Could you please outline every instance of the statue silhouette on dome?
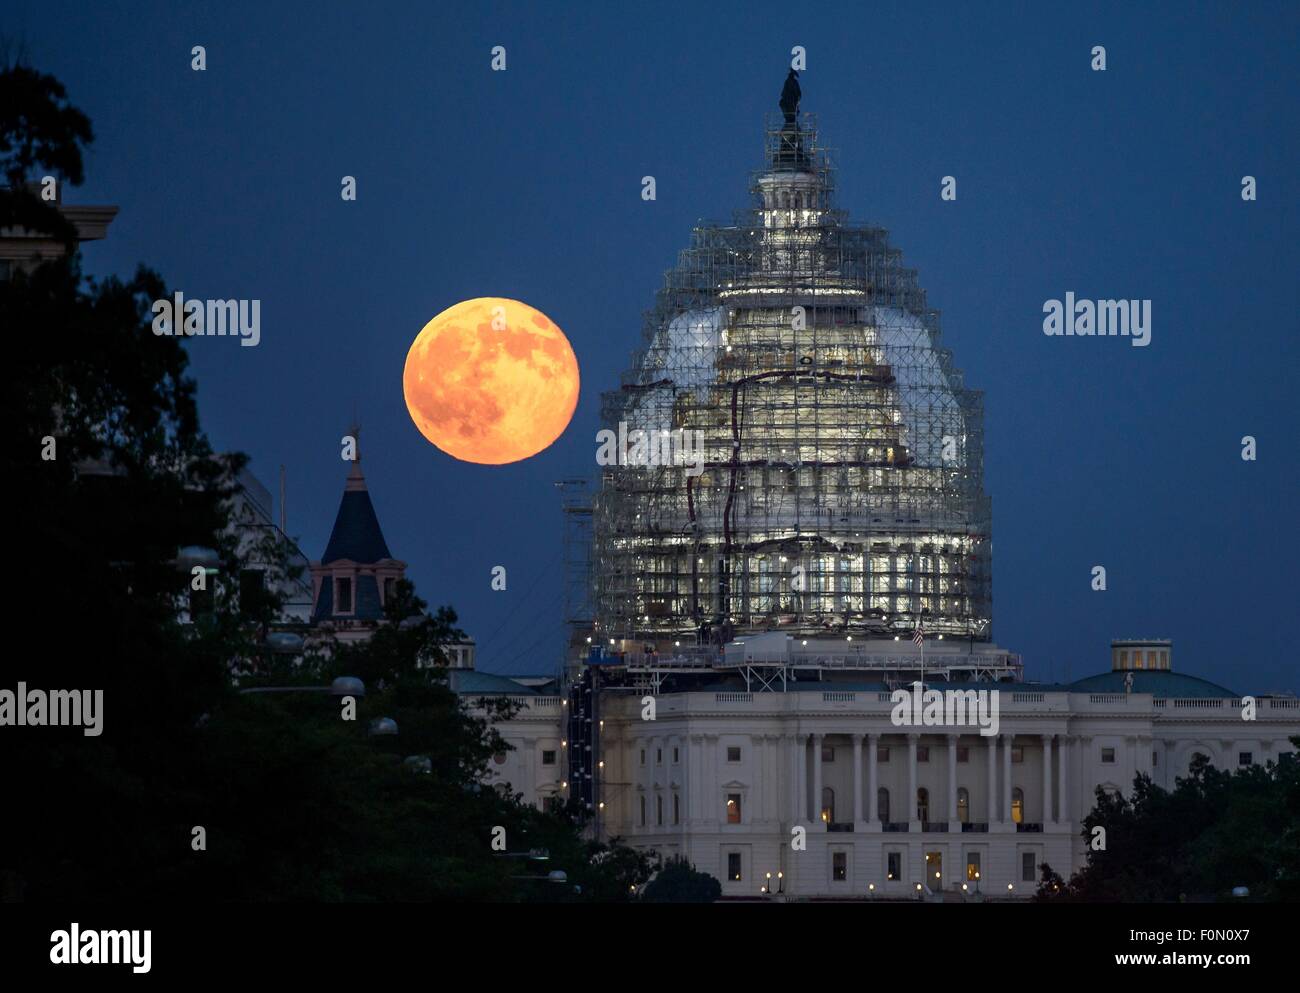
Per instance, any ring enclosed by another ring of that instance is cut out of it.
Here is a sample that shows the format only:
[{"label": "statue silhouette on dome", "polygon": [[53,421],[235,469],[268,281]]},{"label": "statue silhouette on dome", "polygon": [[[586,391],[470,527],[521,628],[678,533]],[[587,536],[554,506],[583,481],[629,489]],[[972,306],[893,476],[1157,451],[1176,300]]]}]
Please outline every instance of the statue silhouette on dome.
[{"label": "statue silhouette on dome", "polygon": [[796,70],[791,68],[784,84],[779,103],[787,125],[793,126],[796,121],[801,92]]}]

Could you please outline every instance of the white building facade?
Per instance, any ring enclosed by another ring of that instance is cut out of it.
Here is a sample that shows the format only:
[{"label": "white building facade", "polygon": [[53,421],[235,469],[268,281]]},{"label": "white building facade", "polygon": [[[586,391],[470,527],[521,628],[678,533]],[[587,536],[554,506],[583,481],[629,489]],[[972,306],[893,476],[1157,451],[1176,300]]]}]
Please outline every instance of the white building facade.
[{"label": "white building facade", "polygon": [[[498,728],[514,748],[494,766],[492,777],[539,806],[572,796],[590,798],[595,833],[668,857],[680,855],[721,881],[724,897],[778,896],[835,899],[1027,899],[1036,890],[1045,863],[1066,879],[1087,862],[1081,823],[1094,805],[1096,787],[1128,796],[1139,772],[1169,790],[1200,753],[1221,770],[1263,764],[1296,749],[1289,739],[1300,734],[1300,699],[1279,696],[1244,699],[1210,682],[1170,671],[1114,671],[1064,685],[1023,682],[927,681],[928,688],[996,692],[998,721],[947,726],[900,724],[891,686],[847,682],[853,673],[744,686],[717,682],[717,674],[695,674],[696,687],[618,685],[621,667],[615,663],[591,710],[591,735],[575,734],[568,710],[579,696],[519,695],[520,715]],[[571,749],[590,747],[595,789],[580,794]]]}]

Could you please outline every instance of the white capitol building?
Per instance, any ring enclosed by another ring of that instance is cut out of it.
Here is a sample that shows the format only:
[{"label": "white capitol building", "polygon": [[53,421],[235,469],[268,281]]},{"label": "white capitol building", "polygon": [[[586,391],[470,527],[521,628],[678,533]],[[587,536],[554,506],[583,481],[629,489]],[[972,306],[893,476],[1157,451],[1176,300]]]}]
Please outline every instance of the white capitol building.
[{"label": "white capitol building", "polygon": [[[891,688],[871,675],[873,664],[905,673],[921,654],[909,641],[891,642],[854,654],[842,642],[796,644],[785,662],[771,658],[770,646],[747,660],[744,643],[733,644],[717,666],[701,671],[698,661],[619,656],[589,667],[615,682],[642,683],[585,694],[580,684],[567,700],[497,677],[460,688],[467,697],[489,692],[516,696],[524,709],[498,728],[512,747],[493,768],[492,779],[537,804],[578,793],[570,769],[590,768],[596,832],[669,857],[678,854],[722,881],[724,896],[761,896],[768,884],[781,896],[834,898],[1030,897],[1045,861],[1066,879],[1086,862],[1081,827],[1098,787],[1128,794],[1138,772],[1170,789],[1199,752],[1220,769],[1265,763],[1295,748],[1287,739],[1300,734],[1300,699],[1259,696],[1253,720],[1244,720],[1242,697],[1204,680],[1173,672],[1168,641],[1114,642],[1111,671],[1066,685],[965,679],[969,675],[1015,674],[1016,659],[989,646],[925,645],[929,688],[998,691],[997,735],[981,735],[979,726],[896,726]],[[571,750],[591,744],[594,759],[571,761]],[[654,720],[644,719],[646,696],[654,699]]]}]

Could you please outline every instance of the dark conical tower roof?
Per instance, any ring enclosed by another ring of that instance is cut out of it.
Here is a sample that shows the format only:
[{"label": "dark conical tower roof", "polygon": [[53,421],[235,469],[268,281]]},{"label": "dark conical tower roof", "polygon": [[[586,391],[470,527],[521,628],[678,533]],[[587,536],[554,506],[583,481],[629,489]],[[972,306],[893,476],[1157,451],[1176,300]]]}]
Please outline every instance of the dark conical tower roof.
[{"label": "dark conical tower roof", "polygon": [[349,560],[361,563],[373,563],[392,558],[385,540],[362,473],[358,454],[350,472],[329,541],[321,561],[322,565],[341,560]]}]

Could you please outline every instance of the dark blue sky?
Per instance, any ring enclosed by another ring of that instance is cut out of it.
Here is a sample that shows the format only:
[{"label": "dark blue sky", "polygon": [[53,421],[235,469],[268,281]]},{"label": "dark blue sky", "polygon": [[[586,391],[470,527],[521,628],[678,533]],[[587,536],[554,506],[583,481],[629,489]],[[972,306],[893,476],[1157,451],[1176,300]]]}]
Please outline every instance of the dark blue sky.
[{"label": "dark blue sky", "polygon": [[[71,202],[120,204],[109,240],[86,248],[88,272],[127,274],[142,260],[191,297],[260,298],[263,340],[257,349],[214,338],[189,343],[205,426],[217,448],[245,450],[268,487],[288,464],[290,529],[313,559],[322,553],[346,476],[338,441],[359,408],[365,471],[390,546],[430,602],[454,604],[489,670],[542,671],[558,662],[560,511],[552,480],[593,471],[600,390],[611,388],[639,340],[642,313],[698,217],[723,218],[747,202],[748,172],[762,163],[762,116],[774,110],[793,44],[807,48],[803,109],[819,114],[823,142],[837,150],[840,207],[887,228],[944,316],[944,336],[971,386],[986,391],[986,487],[994,499],[994,636],[1024,656],[1029,678],[1077,677],[1108,668],[1110,637],[1173,637],[1176,669],[1213,678],[1241,692],[1296,688],[1297,492],[1297,91],[1300,9],[1296,4],[1106,5],[1087,12],[1042,11],[1039,5],[713,4],[446,4],[376,5],[65,3],[19,1],[3,30],[91,116],[98,136]],[[582,398],[568,433],[542,456],[506,468],[460,464],[429,446],[407,418],[400,379],[408,346],[428,318],[459,300],[486,294],[519,298],[548,313],[567,333],[582,365]],[[1042,304],[1071,290],[1081,297],[1152,299],[1153,342],[1043,336]],[[957,176],[959,200],[940,202],[940,177]],[[358,177],[358,202],[340,201],[341,176]],[[488,70],[492,45],[507,47],[508,71]],[[1107,47],[1108,71],[1089,71],[1091,46]],[[490,591],[490,569],[508,567],[508,592]],[[1240,200],[1241,176],[1258,178],[1258,202]],[[1108,591],[1090,590],[1092,565],[1108,568]],[[640,177],[656,176],[658,201],[642,202]],[[207,46],[207,72],[189,69],[194,44]],[[1244,434],[1258,438],[1258,462],[1239,457]]]}]

